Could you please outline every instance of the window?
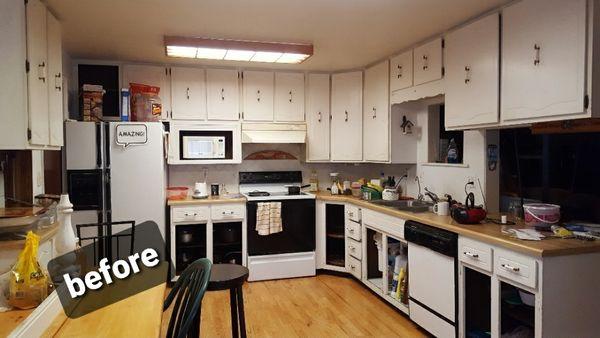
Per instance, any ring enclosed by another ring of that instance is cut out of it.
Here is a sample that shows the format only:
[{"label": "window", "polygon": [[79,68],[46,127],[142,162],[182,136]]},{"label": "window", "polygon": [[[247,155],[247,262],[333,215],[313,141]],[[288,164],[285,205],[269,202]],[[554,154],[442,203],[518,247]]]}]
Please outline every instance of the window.
[{"label": "window", "polygon": [[429,162],[438,163],[454,163],[459,164],[463,163],[464,137],[463,131],[447,131],[445,128],[445,112],[443,103],[429,106],[429,142],[430,147],[429,154]]}]

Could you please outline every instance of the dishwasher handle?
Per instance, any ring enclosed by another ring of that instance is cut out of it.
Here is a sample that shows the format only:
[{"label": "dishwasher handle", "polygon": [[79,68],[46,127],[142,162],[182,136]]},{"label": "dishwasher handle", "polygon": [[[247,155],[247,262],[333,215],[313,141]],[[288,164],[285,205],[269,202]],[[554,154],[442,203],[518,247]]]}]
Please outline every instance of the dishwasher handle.
[{"label": "dishwasher handle", "polygon": [[405,225],[405,239],[409,242],[425,247],[439,253],[447,256],[456,258],[458,255],[458,235],[455,233],[416,222],[412,221],[407,221]]}]

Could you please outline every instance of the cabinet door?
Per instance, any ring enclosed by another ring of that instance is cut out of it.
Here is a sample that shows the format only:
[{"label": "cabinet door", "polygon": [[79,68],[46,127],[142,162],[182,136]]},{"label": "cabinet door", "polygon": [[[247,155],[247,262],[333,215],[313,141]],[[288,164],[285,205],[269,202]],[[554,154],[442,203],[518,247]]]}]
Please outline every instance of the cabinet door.
[{"label": "cabinet door", "polygon": [[330,102],[330,79],[329,74],[308,74],[308,81],[307,106],[306,118],[307,128],[307,159],[310,161],[325,161],[329,160],[329,154],[330,110],[329,106]]},{"label": "cabinet door", "polygon": [[171,92],[169,74],[169,69],[163,66],[141,65],[124,65],[122,73],[122,87],[126,88],[129,87],[130,83],[136,83],[159,87],[160,89],[159,94],[162,106],[162,119],[166,119],[170,116],[171,108]]},{"label": "cabinet door", "polygon": [[341,73],[332,75],[332,86],[331,143],[331,160],[336,161],[362,161],[362,72],[357,71],[355,72]]},{"label": "cabinet door", "polygon": [[274,97],[274,72],[254,71],[244,71],[243,76],[243,95],[244,99],[243,118],[246,121],[273,121]]},{"label": "cabinet door", "polygon": [[414,85],[418,85],[429,82],[441,79],[442,77],[442,40],[439,38],[418,47],[414,48]]},{"label": "cabinet door", "polygon": [[47,46],[47,11],[45,6],[38,0],[30,0],[26,6],[27,28],[27,55],[30,66],[28,74],[28,93],[29,115],[29,127],[31,131],[31,136],[30,143],[36,145],[45,145],[49,144],[49,122],[48,99],[48,85],[53,82],[48,71]]},{"label": "cabinet door", "polygon": [[446,127],[458,128],[498,122],[499,88],[499,15],[495,13],[449,34],[446,38],[446,66],[445,123]]},{"label": "cabinet door", "polygon": [[49,80],[48,87],[49,132],[49,144],[53,146],[63,146],[63,87],[62,64],[62,54],[61,31],[60,24],[56,18],[49,12],[47,12],[47,24],[48,76]]},{"label": "cabinet door", "polygon": [[391,62],[390,69],[390,91],[393,91],[407,88],[413,86],[413,50],[410,50],[394,57],[389,61]]},{"label": "cabinet door", "polygon": [[194,68],[173,67],[171,71],[172,97],[172,119],[186,119],[205,120],[207,116],[206,111],[206,94],[205,73],[204,69]]},{"label": "cabinet door", "polygon": [[239,120],[239,79],[237,70],[223,69],[207,69],[207,98],[208,120]]},{"label": "cabinet door", "polygon": [[370,68],[365,71],[364,105],[363,114],[363,147],[364,145],[363,157],[365,161],[380,161],[384,162],[389,161],[389,90],[388,86],[389,70],[389,64],[387,60]]},{"label": "cabinet door", "polygon": [[503,14],[501,115],[503,120],[519,120],[582,113],[584,109],[584,99],[586,62],[586,0],[563,1],[559,0],[524,0],[504,9]]},{"label": "cabinet door", "polygon": [[303,73],[275,73],[275,121],[294,122],[299,122],[305,120],[304,104],[305,100],[304,89],[305,85]]}]

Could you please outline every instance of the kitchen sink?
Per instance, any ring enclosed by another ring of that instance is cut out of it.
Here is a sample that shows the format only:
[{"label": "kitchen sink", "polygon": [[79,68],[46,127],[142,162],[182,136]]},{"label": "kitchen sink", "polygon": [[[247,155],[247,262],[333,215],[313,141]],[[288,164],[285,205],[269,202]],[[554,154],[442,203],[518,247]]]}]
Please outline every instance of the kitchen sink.
[{"label": "kitchen sink", "polygon": [[429,208],[433,206],[433,203],[424,201],[414,200],[396,200],[392,201],[384,200],[376,200],[369,202],[373,204],[391,208],[404,211],[419,212],[424,212],[429,211]]}]

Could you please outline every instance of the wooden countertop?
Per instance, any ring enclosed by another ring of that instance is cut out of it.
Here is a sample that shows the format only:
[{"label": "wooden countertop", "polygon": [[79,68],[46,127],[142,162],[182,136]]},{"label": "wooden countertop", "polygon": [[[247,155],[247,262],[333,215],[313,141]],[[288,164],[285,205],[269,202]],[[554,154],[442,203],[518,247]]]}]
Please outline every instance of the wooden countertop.
[{"label": "wooden countertop", "polygon": [[[56,222],[47,227],[35,230],[34,233],[40,237],[40,244],[46,242],[51,238],[56,235],[60,227],[60,224],[57,220]],[[25,238],[21,239],[15,240],[0,241],[0,251],[5,250],[16,250],[14,249],[21,250],[24,248]]]},{"label": "wooden countertop", "polygon": [[361,207],[408,220],[412,220],[443,229],[478,240],[511,250],[520,252],[528,255],[540,257],[570,255],[596,252],[600,252],[600,241],[587,241],[575,239],[567,239],[549,238],[539,241],[528,241],[512,238],[506,235],[501,232],[501,225],[490,223],[484,223],[476,225],[465,225],[457,223],[449,216],[439,216],[430,212],[418,213],[396,210],[371,203],[352,196],[342,195],[332,195],[327,192],[319,192],[315,194],[318,200],[341,202],[351,203]]},{"label": "wooden countertop", "polygon": [[241,195],[237,194],[231,194],[233,195],[215,196],[210,196],[204,199],[193,199],[192,197],[188,197],[182,200],[167,200],[167,205],[172,206],[198,205],[210,204],[229,203],[246,203],[246,198]]},{"label": "wooden countertop", "polygon": [[157,286],[75,319],[68,318],[62,313],[57,317],[45,333],[45,337],[87,337],[91,336],[114,337],[158,337],[160,333],[164,295],[166,287],[166,282]]}]

